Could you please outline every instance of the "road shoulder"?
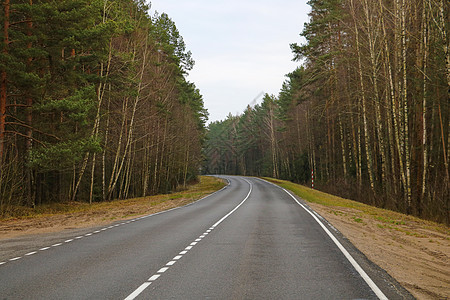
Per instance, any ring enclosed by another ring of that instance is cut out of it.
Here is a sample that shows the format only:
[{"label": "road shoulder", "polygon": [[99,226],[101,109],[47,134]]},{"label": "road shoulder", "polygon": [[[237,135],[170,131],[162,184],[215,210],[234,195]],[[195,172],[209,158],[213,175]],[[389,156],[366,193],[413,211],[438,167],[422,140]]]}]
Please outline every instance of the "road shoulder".
[{"label": "road shoulder", "polygon": [[[419,299],[447,299],[450,294],[450,231],[447,226],[431,222],[394,212],[376,208],[316,191],[284,181],[275,181],[271,181],[295,192],[298,188],[307,189],[312,201],[301,200],[324,218],[331,228],[336,228],[342,235],[341,239],[356,246],[355,256],[364,256],[382,269],[374,270],[378,273],[383,269],[404,287],[415,297]],[[322,197],[327,197],[326,201],[317,200]]]}]

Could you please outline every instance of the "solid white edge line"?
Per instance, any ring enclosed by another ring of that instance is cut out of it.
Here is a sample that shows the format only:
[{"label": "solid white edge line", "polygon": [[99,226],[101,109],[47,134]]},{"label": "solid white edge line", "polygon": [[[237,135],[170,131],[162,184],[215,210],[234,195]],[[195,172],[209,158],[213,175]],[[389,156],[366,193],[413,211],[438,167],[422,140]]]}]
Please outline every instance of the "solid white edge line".
[{"label": "solid white edge line", "polygon": [[322,228],[332,240],[356,270],[377,296],[380,300],[389,300],[384,294],[367,274],[345,248],[327,228],[319,219],[318,217],[297,200],[290,192],[283,188],[282,188],[285,192],[293,198],[298,205],[299,205],[311,215],[314,219]]},{"label": "solid white edge line", "polygon": [[134,299],[143,291],[149,286],[151,285],[151,282],[145,282],[140,286],[132,293],[127,297],[126,296],[125,300],[132,300]]}]

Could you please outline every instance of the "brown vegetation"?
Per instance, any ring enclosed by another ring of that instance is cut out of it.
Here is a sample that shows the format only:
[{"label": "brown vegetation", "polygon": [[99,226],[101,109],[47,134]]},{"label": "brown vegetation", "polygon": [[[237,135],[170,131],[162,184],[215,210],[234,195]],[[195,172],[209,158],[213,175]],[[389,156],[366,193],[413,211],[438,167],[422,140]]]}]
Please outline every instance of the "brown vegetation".
[{"label": "brown vegetation", "polygon": [[74,228],[80,228],[112,223],[113,221],[131,218],[137,216],[150,214],[185,205],[201,198],[221,188],[225,185],[222,180],[216,178],[200,176],[200,183],[187,186],[180,191],[169,194],[150,196],[125,200],[117,200],[106,202],[92,204],[76,202],[71,202],[41,206],[35,209],[23,208],[17,211],[15,217],[12,217],[0,219],[0,240],[24,235],[48,232],[57,232],[65,229]]}]

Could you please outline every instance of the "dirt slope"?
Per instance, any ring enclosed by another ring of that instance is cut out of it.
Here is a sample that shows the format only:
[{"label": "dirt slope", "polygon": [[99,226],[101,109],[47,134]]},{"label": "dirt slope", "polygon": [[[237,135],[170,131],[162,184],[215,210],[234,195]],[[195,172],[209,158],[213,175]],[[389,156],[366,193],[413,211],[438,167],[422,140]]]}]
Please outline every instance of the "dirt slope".
[{"label": "dirt slope", "polygon": [[353,209],[335,208],[331,210],[327,207],[319,204],[310,203],[311,207],[318,212],[340,231],[361,251],[371,260],[385,270],[418,299],[448,299],[450,295],[450,246],[449,233],[419,221],[401,221],[396,224],[363,218],[358,210]]}]

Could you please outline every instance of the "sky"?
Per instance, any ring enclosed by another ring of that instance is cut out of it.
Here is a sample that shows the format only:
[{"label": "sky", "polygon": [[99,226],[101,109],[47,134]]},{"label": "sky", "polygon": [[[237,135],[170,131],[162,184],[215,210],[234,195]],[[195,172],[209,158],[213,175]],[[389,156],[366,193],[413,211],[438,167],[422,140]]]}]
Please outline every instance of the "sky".
[{"label": "sky", "polygon": [[256,103],[261,103],[261,93],[278,95],[286,75],[294,70],[301,63],[292,61],[293,55],[290,49],[290,43],[303,43],[300,35],[304,23],[308,21],[308,15],[310,8],[304,0],[190,0],[151,0],[151,15],[155,12],[166,13],[175,23],[186,44],[187,49],[191,51],[195,64],[193,70],[189,72],[188,80],[195,83],[203,97],[205,106],[209,113],[209,122],[224,120],[230,114],[237,115],[243,113],[248,104],[254,104],[257,97]]}]

